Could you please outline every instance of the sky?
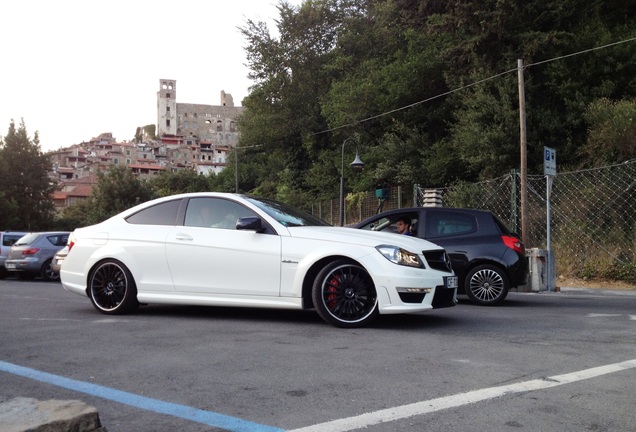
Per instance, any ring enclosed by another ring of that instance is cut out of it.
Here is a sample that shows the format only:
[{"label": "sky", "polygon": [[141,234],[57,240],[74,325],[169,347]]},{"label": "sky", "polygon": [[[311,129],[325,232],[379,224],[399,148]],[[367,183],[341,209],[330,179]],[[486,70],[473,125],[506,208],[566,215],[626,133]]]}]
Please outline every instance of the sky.
[{"label": "sky", "polygon": [[[0,65],[0,136],[6,135],[11,120],[15,120],[16,128],[23,119],[31,139],[38,130],[42,150],[46,152],[86,141],[105,132],[111,132],[118,141],[131,140],[137,127],[157,123],[156,98],[160,79],[176,79],[176,102],[219,105],[221,91],[231,94],[237,107],[246,96],[252,83],[247,77],[249,71],[246,65],[245,42],[237,27],[244,27],[248,19],[267,22],[271,34],[276,35],[277,0],[183,0],[175,1],[111,0],[104,2],[89,0],[5,0],[0,3],[0,51],[2,58]],[[286,0],[291,5],[299,5],[303,0]]]}]

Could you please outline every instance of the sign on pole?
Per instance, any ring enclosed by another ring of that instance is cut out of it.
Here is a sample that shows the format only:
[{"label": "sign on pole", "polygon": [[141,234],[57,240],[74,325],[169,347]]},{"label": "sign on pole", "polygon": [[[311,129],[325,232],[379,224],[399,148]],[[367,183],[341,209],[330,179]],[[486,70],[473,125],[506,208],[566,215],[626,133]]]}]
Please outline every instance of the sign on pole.
[{"label": "sign on pole", "polygon": [[555,276],[552,271],[553,260],[551,248],[550,227],[551,223],[550,218],[551,209],[550,208],[550,197],[552,189],[552,184],[553,180],[556,175],[556,150],[548,147],[544,147],[544,174],[546,177],[546,208],[547,248],[547,283],[548,291],[552,291],[556,289],[553,283],[553,279]]},{"label": "sign on pole", "polygon": [[556,150],[548,147],[544,147],[544,175],[551,176],[556,176]]}]

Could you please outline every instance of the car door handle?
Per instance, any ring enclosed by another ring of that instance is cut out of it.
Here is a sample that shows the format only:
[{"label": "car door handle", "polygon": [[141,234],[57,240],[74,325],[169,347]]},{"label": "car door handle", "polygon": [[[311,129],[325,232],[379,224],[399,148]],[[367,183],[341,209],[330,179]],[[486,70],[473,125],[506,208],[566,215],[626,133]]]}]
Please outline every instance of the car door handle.
[{"label": "car door handle", "polygon": [[194,238],[189,235],[184,233],[177,233],[176,236],[175,235],[177,241],[192,241],[193,239]]}]

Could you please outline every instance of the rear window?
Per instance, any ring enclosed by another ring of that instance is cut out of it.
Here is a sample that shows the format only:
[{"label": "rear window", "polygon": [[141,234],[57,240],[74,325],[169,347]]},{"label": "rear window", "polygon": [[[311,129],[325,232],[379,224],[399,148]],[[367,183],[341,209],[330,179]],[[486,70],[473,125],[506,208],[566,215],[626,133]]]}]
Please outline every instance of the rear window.
[{"label": "rear window", "polygon": [[427,212],[426,227],[426,238],[444,237],[474,233],[477,229],[477,221],[474,215],[457,212],[443,211],[435,212]]},{"label": "rear window", "polygon": [[34,233],[32,234],[28,234],[20,238],[15,244],[16,245],[28,245],[30,244],[39,238],[40,234]]},{"label": "rear window", "polygon": [[2,246],[9,247],[13,245],[18,240],[25,235],[23,234],[4,234],[2,237]]}]

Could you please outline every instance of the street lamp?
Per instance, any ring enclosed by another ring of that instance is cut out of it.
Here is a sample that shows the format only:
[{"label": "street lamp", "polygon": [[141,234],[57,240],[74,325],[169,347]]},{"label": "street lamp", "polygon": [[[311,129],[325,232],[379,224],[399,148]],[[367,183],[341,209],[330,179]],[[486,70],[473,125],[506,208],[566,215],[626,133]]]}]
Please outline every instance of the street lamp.
[{"label": "street lamp", "polygon": [[[340,219],[339,217],[340,226],[344,226],[344,156],[345,144],[352,138],[348,138],[343,141],[342,146],[341,170],[340,187]],[[363,168],[365,164],[360,158],[356,148],[356,155],[354,161],[349,164],[353,168],[359,169]]]}]

